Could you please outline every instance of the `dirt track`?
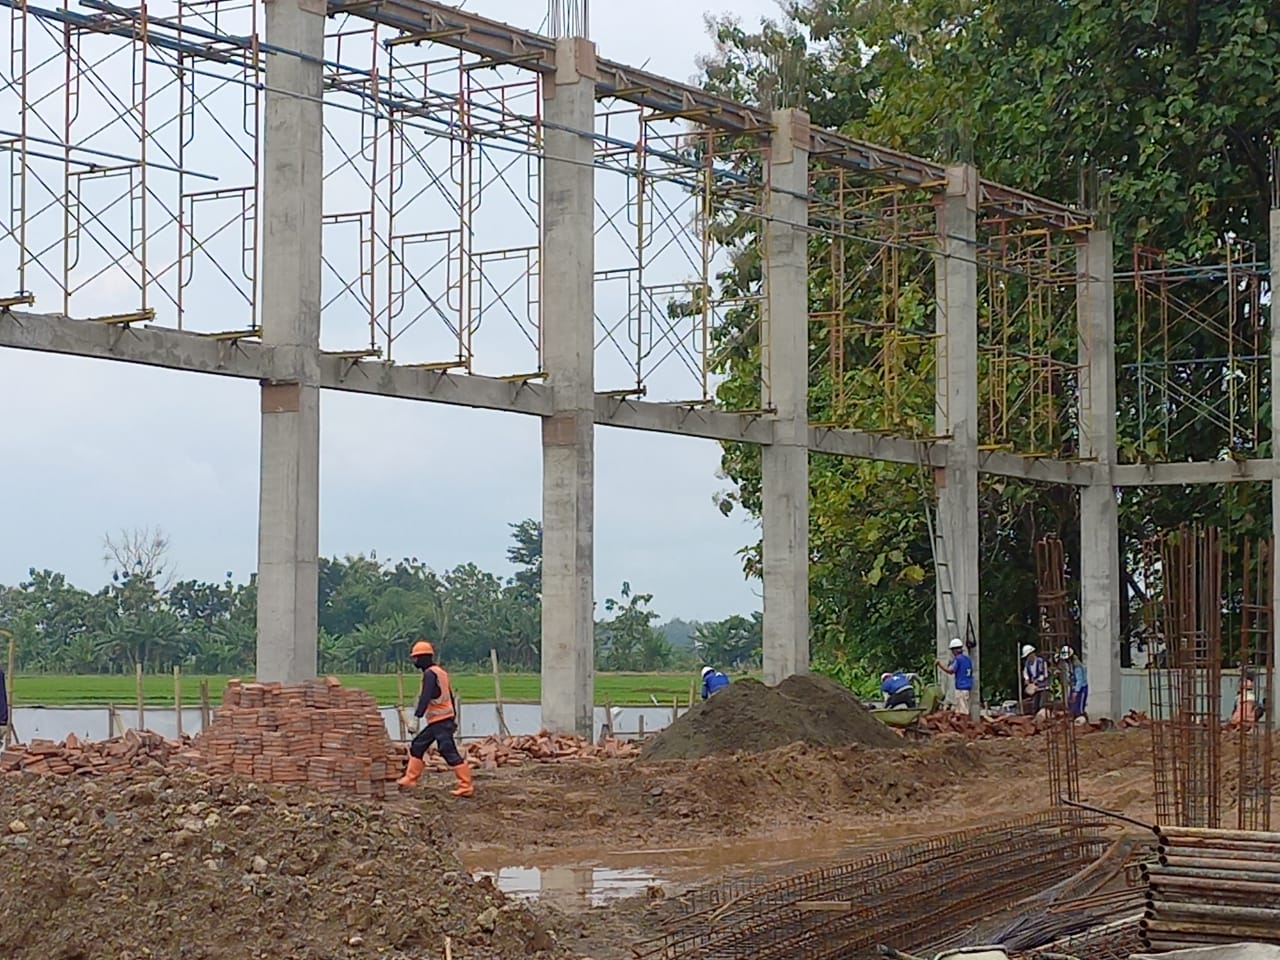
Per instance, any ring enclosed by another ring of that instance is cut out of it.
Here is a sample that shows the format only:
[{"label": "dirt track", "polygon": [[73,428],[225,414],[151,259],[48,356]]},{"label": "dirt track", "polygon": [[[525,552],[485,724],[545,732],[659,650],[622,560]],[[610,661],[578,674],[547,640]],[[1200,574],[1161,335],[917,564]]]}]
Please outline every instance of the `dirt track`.
[{"label": "dirt track", "polygon": [[[697,880],[700,851],[741,841],[736,871],[760,865],[751,842],[765,840],[794,848],[795,859],[875,840],[941,830],[1037,809],[1048,803],[1043,740],[1036,738],[972,743],[954,741],[901,750],[797,748],[756,755],[654,763],[619,761],[557,763],[477,773],[475,798],[455,801],[443,774],[427,777],[416,791],[383,801],[325,797],[308,788],[266,787],[186,771],[148,772],[120,778],[0,777],[0,847],[0,888],[19,893],[0,908],[0,956],[92,960],[139,955],[227,960],[264,956],[309,958],[439,957],[444,935],[454,936],[454,957],[562,956],[561,947],[602,960],[628,956],[631,941],[652,933],[655,915],[671,906],[640,899],[567,917],[542,908],[532,917],[460,872],[454,856],[506,865],[591,862],[640,850],[630,860],[662,867],[684,857],[684,878]],[[1149,739],[1144,731],[1083,736],[1079,744],[1084,799],[1133,815],[1150,818]],[[705,869],[719,875],[727,861],[722,849]],[[248,941],[241,934],[253,926],[263,934]]]}]

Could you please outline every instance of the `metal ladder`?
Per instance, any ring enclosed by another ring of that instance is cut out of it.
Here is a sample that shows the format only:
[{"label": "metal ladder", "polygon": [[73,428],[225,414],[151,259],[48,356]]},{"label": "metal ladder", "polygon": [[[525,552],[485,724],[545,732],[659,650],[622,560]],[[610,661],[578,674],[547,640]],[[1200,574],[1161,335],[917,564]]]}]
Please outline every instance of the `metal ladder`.
[{"label": "metal ladder", "polygon": [[946,559],[945,541],[935,522],[933,502],[930,492],[926,491],[924,506],[937,589],[937,600],[949,635],[948,639],[961,636],[955,611],[955,604],[949,564]]}]

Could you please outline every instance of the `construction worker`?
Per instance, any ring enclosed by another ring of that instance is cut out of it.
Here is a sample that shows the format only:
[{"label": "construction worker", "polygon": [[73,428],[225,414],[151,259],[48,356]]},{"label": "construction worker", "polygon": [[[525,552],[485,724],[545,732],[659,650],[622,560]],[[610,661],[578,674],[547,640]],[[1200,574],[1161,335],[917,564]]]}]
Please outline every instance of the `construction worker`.
[{"label": "construction worker", "polygon": [[[451,793],[457,797],[471,797],[473,792],[471,767],[460,754],[454,742],[456,709],[448,676],[444,669],[434,663],[434,649],[431,643],[419,639],[411,648],[410,656],[415,666],[422,671],[421,691],[416,708],[408,726],[409,731],[415,735],[409,746],[410,756],[405,774],[397,781],[401,787],[410,787],[417,783],[426,767],[425,755],[433,743],[454,773],[459,785]],[[426,725],[419,729],[425,715]]]},{"label": "construction worker", "polygon": [[1085,717],[1088,692],[1088,681],[1087,672],[1082,662],[1069,645],[1064,645],[1059,652],[1059,660],[1065,668],[1068,713],[1073,719]]},{"label": "construction worker", "polygon": [[1229,722],[1232,727],[1238,728],[1242,726],[1246,729],[1251,729],[1256,721],[1261,719],[1263,711],[1257,702],[1254,690],[1254,682],[1250,673],[1246,670],[1242,670],[1241,681],[1232,715]]},{"label": "construction worker", "polygon": [[1046,694],[1050,686],[1050,679],[1048,665],[1044,658],[1039,655],[1034,645],[1026,644],[1020,649],[1023,662],[1022,679],[1030,715],[1037,716],[1043,707]]},{"label": "construction worker", "polygon": [[701,698],[704,702],[714,693],[729,686],[731,681],[725,674],[708,666],[704,666],[701,671]]},{"label": "construction worker", "polygon": [[947,665],[936,659],[937,668],[954,677],[955,695],[954,709],[957,714],[970,715],[970,699],[973,686],[973,667],[971,657],[965,652],[963,640],[954,637],[950,642],[951,659]]},{"label": "construction worker", "polygon": [[904,706],[910,709],[914,709],[916,705],[916,694],[912,681],[915,675],[899,671],[891,673],[884,673],[881,677],[881,691],[886,696],[885,708]]}]

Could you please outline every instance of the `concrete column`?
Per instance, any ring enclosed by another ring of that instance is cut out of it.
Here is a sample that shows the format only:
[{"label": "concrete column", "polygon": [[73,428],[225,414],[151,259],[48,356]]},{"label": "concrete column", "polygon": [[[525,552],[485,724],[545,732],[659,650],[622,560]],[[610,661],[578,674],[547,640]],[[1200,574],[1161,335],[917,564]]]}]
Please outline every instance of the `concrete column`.
[{"label": "concrete column", "polygon": [[554,396],[555,412],[542,420],[543,476],[542,680],[542,723],[547,730],[593,736],[593,665],[594,299],[594,120],[596,63],[594,46],[582,37],[557,40],[555,76],[544,79],[544,158],[542,174],[541,245],[543,367]]},{"label": "concrete column", "polygon": [[[1270,335],[1270,367],[1272,443],[1271,458],[1280,459],[1280,392],[1276,385],[1280,383],[1280,293],[1280,184],[1275,181],[1280,175],[1273,162],[1272,179],[1272,206],[1269,225],[1269,241],[1271,272],[1270,282],[1271,298],[1269,309]],[[1271,485],[1273,550],[1280,546],[1280,481],[1272,480]],[[1280,676],[1280,610],[1272,610],[1273,645],[1273,685]],[[1280,710],[1275,705],[1274,689],[1256,692],[1260,698],[1265,692],[1273,725],[1280,724]],[[1280,560],[1273,560],[1273,595],[1280,598]]]},{"label": "concrete column", "polygon": [[[937,294],[936,308],[938,432],[950,437],[946,467],[935,474],[938,496],[937,530],[942,541],[935,546],[945,567],[937,572],[936,650],[939,659],[946,663],[950,639],[957,636],[966,641],[979,638],[979,571],[977,357],[978,279],[976,252],[979,173],[970,165],[948,167],[946,188],[938,216],[939,254],[935,262]],[[971,714],[976,717],[980,709],[981,676],[979,648],[969,650],[973,662],[975,695],[971,701]],[[949,605],[941,594],[948,579],[952,596]]]},{"label": "concrete column", "polygon": [[315,677],[317,671],[319,452],[319,348],[321,292],[322,142],[322,58],[324,50],[325,4],[319,0],[273,0],[265,5],[267,40],[277,48],[302,54],[269,53],[266,62],[265,132],[261,205],[263,226],[262,297],[262,341],[273,348],[289,374],[281,381],[262,384],[261,464],[257,620],[257,676],[259,680],[292,682]]},{"label": "concrete column", "polygon": [[1081,400],[1080,410],[1081,454],[1097,461],[1094,482],[1080,490],[1081,554],[1081,606],[1082,654],[1088,673],[1090,687],[1088,709],[1091,716],[1115,719],[1121,717],[1120,630],[1120,567],[1117,500],[1110,476],[1117,450],[1113,256],[1112,235],[1101,222],[1078,247],[1078,311]]},{"label": "concrete column", "polygon": [[808,330],[808,175],[809,117],[800,110],[775,110],[769,156],[763,273],[766,293],[761,322],[762,405],[775,411],[773,443],[762,447],[763,666],[765,683],[772,684],[809,669],[809,631]]}]

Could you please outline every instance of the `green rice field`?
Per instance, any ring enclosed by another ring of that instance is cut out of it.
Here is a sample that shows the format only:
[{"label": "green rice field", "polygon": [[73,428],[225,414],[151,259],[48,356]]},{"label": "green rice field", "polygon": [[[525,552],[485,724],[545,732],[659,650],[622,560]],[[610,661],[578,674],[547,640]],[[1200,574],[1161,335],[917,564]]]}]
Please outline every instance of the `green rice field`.
[{"label": "green rice field", "polygon": [[[126,705],[136,703],[136,677],[125,675],[18,675],[13,680],[15,706],[79,706]],[[651,705],[655,697],[661,705],[669,705],[675,697],[687,704],[697,673],[597,673],[595,683],[595,702],[623,706]],[[344,686],[367,689],[381,705],[397,704],[399,692],[396,674],[339,675]],[[540,696],[540,676],[535,673],[510,673],[500,676],[503,702],[538,703]],[[463,701],[484,702],[496,699],[492,674],[450,674],[453,685]],[[229,676],[182,675],[181,694],[184,706],[198,705],[201,681],[207,681],[212,703],[218,704]],[[174,704],[175,686],[172,675],[143,675],[143,693],[146,704],[165,706]],[[405,700],[411,700],[419,682],[416,673],[402,675]]]}]

